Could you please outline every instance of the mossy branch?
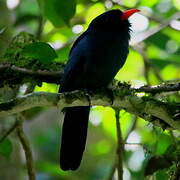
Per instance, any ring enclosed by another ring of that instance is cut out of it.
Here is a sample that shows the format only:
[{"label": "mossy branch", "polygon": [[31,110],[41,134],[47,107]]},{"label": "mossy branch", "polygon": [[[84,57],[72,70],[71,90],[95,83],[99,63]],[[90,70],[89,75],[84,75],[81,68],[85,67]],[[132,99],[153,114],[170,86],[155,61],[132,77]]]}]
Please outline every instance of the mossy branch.
[{"label": "mossy branch", "polygon": [[117,109],[125,109],[126,111],[136,115],[163,128],[164,129],[168,128],[173,129],[180,129],[179,107],[178,103],[171,104],[171,103],[164,102],[148,97],[139,97],[135,94],[131,93],[121,89],[114,89],[113,92],[114,96],[114,100],[112,105],[111,99],[105,91],[97,91],[90,94],[92,95],[87,95],[87,93],[82,91],[77,91],[62,93],[35,92],[24,96],[18,97],[10,101],[6,102],[0,104],[0,116],[6,116],[24,111],[35,107],[52,106],[56,106],[62,109],[66,107],[82,106],[86,106],[90,104],[93,106],[98,105],[106,106],[110,106]]},{"label": "mossy branch", "polygon": [[[24,82],[29,82],[33,80],[37,82],[43,82],[60,84],[60,81],[63,75],[63,72],[64,64],[59,64],[61,68],[60,67],[58,71],[48,70],[36,70],[28,69],[23,67],[19,67],[11,64],[0,64],[0,73],[1,79],[6,81],[6,79],[13,79],[13,81],[11,81],[11,85],[14,84],[18,84]],[[131,90],[133,90],[137,92],[155,93],[170,92],[176,91],[180,91],[180,82],[177,80],[176,82],[166,83],[154,86],[147,86],[149,85],[142,86],[138,88],[131,88]],[[14,73],[16,73],[16,77],[14,77]]]}]

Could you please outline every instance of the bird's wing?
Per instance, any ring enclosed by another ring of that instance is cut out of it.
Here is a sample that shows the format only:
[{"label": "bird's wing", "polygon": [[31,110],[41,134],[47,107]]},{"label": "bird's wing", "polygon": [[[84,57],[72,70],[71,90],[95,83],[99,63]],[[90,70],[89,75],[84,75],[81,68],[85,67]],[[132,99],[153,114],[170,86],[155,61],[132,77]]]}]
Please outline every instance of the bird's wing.
[{"label": "bird's wing", "polygon": [[70,59],[65,70],[63,78],[62,77],[60,92],[71,91],[77,89],[83,88],[83,82],[81,81],[85,81],[83,79],[83,67],[84,65],[82,57],[79,57],[79,58],[75,60],[77,61],[71,61]]},{"label": "bird's wing", "polygon": [[87,33],[87,31],[86,31],[78,37],[73,44],[73,45],[70,50],[69,54],[70,56],[72,52],[75,47],[76,45],[77,47],[77,45],[82,38],[83,40],[83,38]]},{"label": "bird's wing", "polygon": [[[80,40],[82,43],[83,38],[87,35],[87,31],[85,31],[82,35],[77,38],[72,47],[69,54],[69,59],[67,63],[65,68],[64,75],[61,81],[61,85],[60,92],[76,90],[74,89],[80,89],[84,87],[83,85],[84,81],[83,77],[84,69],[85,58],[82,51],[84,51],[83,48],[79,47],[79,49],[78,46],[85,46],[86,43],[84,43],[86,40],[83,43],[83,45],[80,45]],[[75,51],[76,46],[77,48]]]}]

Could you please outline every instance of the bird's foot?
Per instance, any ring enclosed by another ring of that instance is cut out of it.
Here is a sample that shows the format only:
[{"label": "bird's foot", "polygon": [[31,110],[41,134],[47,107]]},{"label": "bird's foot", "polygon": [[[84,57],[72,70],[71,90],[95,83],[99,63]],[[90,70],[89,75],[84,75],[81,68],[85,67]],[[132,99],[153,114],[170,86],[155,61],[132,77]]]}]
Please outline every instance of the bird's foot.
[{"label": "bird's foot", "polygon": [[84,89],[85,96],[86,96],[89,103],[89,106],[91,106],[91,96],[93,93],[93,91],[88,89]]},{"label": "bird's foot", "polygon": [[96,89],[97,90],[84,89],[84,91],[89,103],[89,106],[91,106],[91,97],[94,93],[103,92],[104,92],[104,94],[108,96],[111,102],[111,105],[113,105],[114,99],[114,95],[112,89],[107,87],[102,87],[104,88]]},{"label": "bird's foot", "polygon": [[104,94],[108,96],[110,100],[110,104],[113,105],[114,100],[114,96],[113,91],[111,88],[107,87],[103,87],[99,89],[95,92],[105,93]]},{"label": "bird's foot", "polygon": [[105,92],[106,92],[108,97],[109,97],[111,101],[111,105],[113,105],[114,99],[114,95],[112,89],[111,89],[107,87],[105,87]]}]

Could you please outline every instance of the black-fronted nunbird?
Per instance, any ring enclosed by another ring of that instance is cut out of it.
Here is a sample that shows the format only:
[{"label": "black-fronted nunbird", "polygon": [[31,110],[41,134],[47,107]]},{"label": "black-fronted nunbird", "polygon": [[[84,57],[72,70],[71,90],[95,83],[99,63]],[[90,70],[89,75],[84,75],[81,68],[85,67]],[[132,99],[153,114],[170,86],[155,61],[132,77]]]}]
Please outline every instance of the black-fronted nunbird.
[{"label": "black-fronted nunbird", "polygon": [[[75,42],[72,47],[70,51],[69,59],[66,66],[64,71],[64,75],[62,79],[60,90],[59,92],[67,92],[75,90],[80,90],[82,89],[91,90],[104,87],[107,87],[114,77],[119,70],[124,64],[128,54],[128,50],[130,35],[130,22],[129,24],[128,19],[133,13],[140,11],[136,9],[131,9],[123,12],[119,10],[111,10],[100,15],[93,20],[90,24],[88,28]],[[63,170],[75,170],[79,167],[85,147],[87,134],[88,122],[90,108],[89,106],[85,107],[80,106],[76,107],[72,107],[66,108],[63,126],[61,147],[60,154],[60,165]]]}]

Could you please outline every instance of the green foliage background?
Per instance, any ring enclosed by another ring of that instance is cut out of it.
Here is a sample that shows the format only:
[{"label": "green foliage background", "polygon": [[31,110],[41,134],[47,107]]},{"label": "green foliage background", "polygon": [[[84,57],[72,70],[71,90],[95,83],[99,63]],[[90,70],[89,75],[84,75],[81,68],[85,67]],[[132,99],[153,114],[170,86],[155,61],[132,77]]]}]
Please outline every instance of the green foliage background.
[{"label": "green foliage background", "polygon": [[[141,9],[143,14],[147,14],[148,26],[144,31],[157,26],[164,21],[180,10],[180,0],[125,0],[121,1],[115,0],[114,1],[94,0],[21,0],[16,8],[10,9],[6,6],[8,1],[1,0],[0,5],[1,18],[0,21],[0,56],[2,56],[11,39],[21,31],[25,31],[30,33],[37,37],[40,41],[50,43],[56,49],[56,54],[52,53],[47,59],[35,54],[34,57],[28,49],[23,52],[28,56],[42,60],[47,64],[52,61],[59,62],[66,62],[71,45],[80,33],[75,32],[75,29],[85,30],[92,19],[98,15],[109,9],[118,8],[122,10],[135,7]],[[54,180],[58,179],[65,180],[108,180],[114,164],[116,160],[116,137],[115,114],[114,110],[109,107],[93,107],[91,111],[89,126],[88,139],[86,150],[80,169],[75,172],[64,172],[59,169],[59,154],[62,114],[55,109],[43,108],[38,108],[23,112],[28,120],[25,124],[25,130],[28,135],[32,145],[37,173],[37,180]],[[159,84],[163,81],[175,80],[180,78],[180,34],[179,30],[170,25],[143,42],[147,56],[150,61],[150,66],[148,70],[141,54],[131,47],[127,61],[123,69],[119,71],[116,77],[117,80],[129,82],[135,85],[142,85],[147,83],[151,85]],[[148,123],[142,119],[134,116],[122,110],[120,114],[120,119],[123,137],[126,141],[124,155],[124,179],[141,180],[145,179],[144,173],[150,158],[156,156],[160,156],[176,151],[172,147],[176,144],[179,137],[179,132],[164,131]],[[11,137],[12,145],[8,139],[0,147],[1,158],[7,159],[0,162],[0,167],[4,167],[4,161],[12,162],[12,157],[16,150],[15,140]],[[43,83],[42,86],[36,86],[33,91],[39,91],[58,92],[58,85],[54,84]],[[17,179],[25,179],[24,161],[21,153],[19,158],[20,164]],[[168,179],[167,169],[154,172],[153,179],[164,180]],[[178,101],[179,96],[175,95],[165,96],[159,97],[171,101]],[[45,52],[49,47],[43,45],[39,50]],[[8,170],[4,170],[3,174],[12,169],[10,165]],[[37,48],[36,44],[28,48]]]}]

